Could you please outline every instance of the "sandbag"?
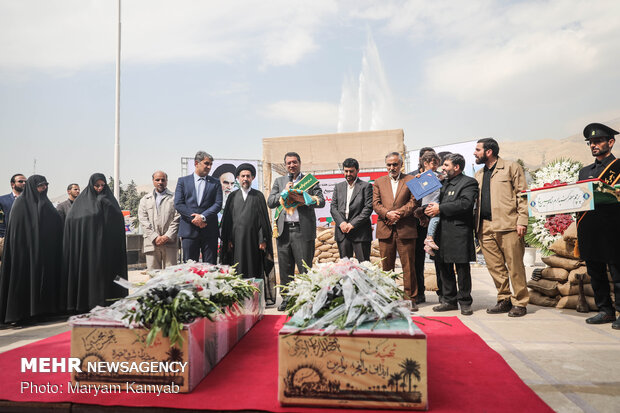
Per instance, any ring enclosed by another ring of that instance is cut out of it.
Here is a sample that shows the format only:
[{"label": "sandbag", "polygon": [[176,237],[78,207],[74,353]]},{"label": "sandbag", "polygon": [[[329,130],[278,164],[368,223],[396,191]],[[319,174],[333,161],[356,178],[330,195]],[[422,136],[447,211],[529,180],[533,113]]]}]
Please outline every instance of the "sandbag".
[{"label": "sandbag", "polygon": [[541,258],[543,262],[550,267],[563,268],[569,271],[579,267],[579,266],[583,265],[583,261],[577,260],[579,259],[574,259],[563,257],[556,255],[550,256]]},{"label": "sandbag", "polygon": [[330,245],[324,244],[320,246],[316,249],[322,252],[328,251],[331,247]]},{"label": "sandbag", "polygon": [[[576,309],[577,303],[578,303],[579,295],[574,295],[564,296],[560,298],[556,305],[556,308],[563,309]],[[594,301],[594,297],[586,296],[586,301],[591,311],[597,311],[598,309]],[[530,300],[531,302],[531,297]]]},{"label": "sandbag", "polygon": [[577,238],[577,227],[575,222],[572,222],[567,228],[564,232],[563,234],[563,238],[565,241],[574,243]]},{"label": "sandbag", "polygon": [[569,272],[568,281],[571,285],[575,285],[578,284],[578,275],[583,275],[583,280],[584,284],[588,284],[591,283],[591,279],[589,275],[587,274],[587,270],[586,266],[581,266]]},{"label": "sandbag", "polygon": [[574,246],[575,248],[574,242],[569,242],[565,241],[562,237],[560,237],[550,245],[549,249],[557,255],[568,258],[574,259],[579,258],[574,255]]},{"label": "sandbag", "polygon": [[549,297],[555,297],[559,294],[558,287],[558,283],[559,282],[545,279],[539,280],[531,280],[527,282],[527,286],[532,290],[536,291]]},{"label": "sandbag", "polygon": [[332,257],[332,253],[326,252],[320,252],[322,253],[318,255],[319,260],[324,260],[322,259],[330,258]]},{"label": "sandbag", "polygon": [[535,305],[549,307],[555,307],[558,301],[558,297],[549,297],[534,290],[529,291],[529,303]]},{"label": "sandbag", "polygon": [[326,231],[324,231],[320,234],[317,237],[318,240],[323,242],[331,238],[333,238],[333,232],[332,232],[328,230]]},{"label": "sandbag", "polygon": [[435,274],[431,274],[427,275],[425,272],[424,285],[425,283],[425,289],[428,291],[437,291],[438,289],[437,282],[437,278]]},{"label": "sandbag", "polygon": [[[567,281],[566,283],[557,285],[557,289],[562,296],[567,296],[579,294],[579,288],[578,284],[571,284]],[[587,296],[594,297],[594,292],[592,287],[589,283],[584,285],[584,294]]]},{"label": "sandbag", "polygon": [[561,282],[567,281],[569,273],[566,269],[560,268],[547,267],[542,270],[541,275],[543,279]]}]

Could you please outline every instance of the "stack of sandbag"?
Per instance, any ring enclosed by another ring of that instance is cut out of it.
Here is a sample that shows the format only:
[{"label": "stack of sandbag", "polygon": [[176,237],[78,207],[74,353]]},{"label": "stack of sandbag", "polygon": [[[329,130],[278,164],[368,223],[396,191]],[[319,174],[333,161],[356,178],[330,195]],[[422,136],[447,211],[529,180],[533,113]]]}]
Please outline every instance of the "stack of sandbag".
[{"label": "stack of sandbag", "polygon": [[[334,237],[334,228],[317,227],[317,237],[315,240],[315,251],[313,263],[334,262],[338,260],[340,256],[337,244]],[[379,241],[376,239],[372,241],[371,246],[370,261],[373,263],[377,263],[381,260],[379,248]],[[397,257],[395,264],[396,268],[400,268],[400,261]]]},{"label": "stack of sandbag", "polygon": [[563,236],[554,242],[549,248],[554,254],[548,257],[543,257],[542,261],[548,266],[539,272],[535,272],[527,284],[530,290],[530,303],[537,305],[571,309],[577,309],[584,312],[591,310],[596,311],[597,309],[593,299],[594,294],[590,282],[590,278],[587,273],[585,262],[581,261],[575,254],[576,231],[575,222],[568,227]]},{"label": "stack of sandbag", "polygon": [[315,241],[315,253],[313,263],[336,262],[339,258],[339,251],[334,236],[334,228],[327,228],[317,227],[317,237]]}]

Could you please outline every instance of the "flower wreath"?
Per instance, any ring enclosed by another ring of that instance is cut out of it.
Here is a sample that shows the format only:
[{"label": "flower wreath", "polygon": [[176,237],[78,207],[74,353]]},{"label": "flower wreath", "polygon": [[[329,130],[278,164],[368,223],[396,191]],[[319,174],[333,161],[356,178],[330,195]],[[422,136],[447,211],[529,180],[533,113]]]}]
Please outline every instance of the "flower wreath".
[{"label": "flower wreath", "polygon": [[[558,214],[544,217],[530,217],[528,229],[525,240],[529,245],[541,249],[542,255],[547,256],[553,253],[548,249],[551,244],[561,237],[564,232],[575,219],[575,214]],[[566,158],[562,158],[553,161],[533,173],[531,182],[529,189],[553,186],[563,183],[573,183],[577,181],[579,172],[583,166],[581,162],[576,161]]]}]

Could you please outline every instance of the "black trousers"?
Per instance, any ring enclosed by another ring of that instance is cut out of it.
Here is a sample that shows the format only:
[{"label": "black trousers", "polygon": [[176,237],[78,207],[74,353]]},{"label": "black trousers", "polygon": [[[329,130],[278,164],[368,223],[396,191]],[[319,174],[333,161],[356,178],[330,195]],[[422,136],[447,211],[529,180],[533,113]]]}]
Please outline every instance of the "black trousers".
[{"label": "black trousers", "polygon": [[294,226],[286,223],[281,235],[277,239],[278,264],[280,277],[280,284],[285,285],[289,283],[295,272],[295,264],[300,274],[305,272],[304,262],[308,267],[312,267],[312,261],[314,257],[315,244],[315,240],[305,241],[304,242],[299,224]]},{"label": "black trousers", "polygon": [[[611,315],[615,315],[614,310],[620,312],[620,265],[611,263],[605,263],[586,260],[587,272],[591,279],[591,284],[594,291],[594,295],[595,303],[600,311]],[[607,274],[608,267],[612,278],[612,282],[615,296],[615,307],[610,298],[610,283]]]},{"label": "black trousers", "polygon": [[182,238],[183,262],[187,262],[187,260],[192,260],[198,262],[202,252],[202,262],[217,264],[217,256],[218,240],[217,236],[211,237],[202,236],[198,238]]},{"label": "black trousers", "polygon": [[[415,247],[415,270],[418,288],[418,295],[420,296],[424,295],[425,291],[424,278],[425,253],[424,248],[424,241],[427,235],[428,228],[420,225],[418,220],[417,229],[418,237],[418,241]],[[439,291],[442,290],[438,282],[438,284]],[[439,278],[439,274],[437,274],[438,280]]]},{"label": "black trousers", "polygon": [[371,241],[362,241],[358,242],[352,241],[346,237],[341,241],[337,242],[340,258],[352,258],[355,254],[355,258],[360,262],[365,261],[369,261],[370,259]]},{"label": "black trousers", "polygon": [[[443,297],[441,301],[449,304],[456,305],[458,301],[462,305],[471,305],[472,303],[471,291],[472,285],[471,278],[470,263],[448,263],[440,262]],[[457,281],[458,283],[458,290],[457,287]]]},{"label": "black trousers", "polygon": [[[425,291],[424,278],[425,253],[424,248],[424,241],[427,235],[428,228],[417,224],[418,238],[415,249],[415,269],[418,288],[418,296],[424,295]],[[442,302],[441,298],[443,294],[442,289],[441,274],[440,276],[441,268],[436,257],[434,263],[435,268],[437,285],[438,289],[436,293],[440,298],[440,302]]]}]

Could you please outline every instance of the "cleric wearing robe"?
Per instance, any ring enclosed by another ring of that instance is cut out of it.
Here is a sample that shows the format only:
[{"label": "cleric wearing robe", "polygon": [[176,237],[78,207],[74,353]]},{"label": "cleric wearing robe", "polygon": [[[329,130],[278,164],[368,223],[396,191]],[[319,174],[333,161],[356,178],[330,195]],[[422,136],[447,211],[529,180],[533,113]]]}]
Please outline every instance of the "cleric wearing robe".
[{"label": "cleric wearing robe", "polygon": [[272,232],[265,197],[260,191],[251,188],[252,182],[256,175],[256,169],[252,164],[244,163],[237,168],[236,175],[240,185],[240,189],[231,193],[228,199],[224,210],[221,227],[221,260],[223,264],[236,265],[236,272],[244,278],[265,278],[265,295],[268,306],[275,304],[275,279],[273,257]]}]

